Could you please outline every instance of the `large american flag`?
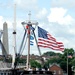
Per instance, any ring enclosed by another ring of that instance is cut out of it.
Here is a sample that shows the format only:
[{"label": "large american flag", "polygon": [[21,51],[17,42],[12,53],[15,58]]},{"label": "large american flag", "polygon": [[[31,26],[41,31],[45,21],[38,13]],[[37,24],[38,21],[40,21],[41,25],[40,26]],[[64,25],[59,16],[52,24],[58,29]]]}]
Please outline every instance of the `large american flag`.
[{"label": "large american flag", "polygon": [[64,51],[64,46],[62,42],[57,42],[55,38],[53,36],[52,38],[52,34],[51,36],[47,31],[43,29],[38,26],[38,46],[46,48],[51,48],[49,49],[55,50]]}]

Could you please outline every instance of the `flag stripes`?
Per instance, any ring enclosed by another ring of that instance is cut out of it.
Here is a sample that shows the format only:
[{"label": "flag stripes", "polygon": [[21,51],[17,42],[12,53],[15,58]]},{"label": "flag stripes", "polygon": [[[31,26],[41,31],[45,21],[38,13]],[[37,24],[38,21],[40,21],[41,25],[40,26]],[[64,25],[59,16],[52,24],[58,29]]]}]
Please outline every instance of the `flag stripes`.
[{"label": "flag stripes", "polygon": [[63,51],[64,50],[64,46],[62,42],[57,42],[55,38],[50,35],[47,31],[39,27],[38,28],[38,46],[46,48],[51,48],[52,50],[56,50]]}]

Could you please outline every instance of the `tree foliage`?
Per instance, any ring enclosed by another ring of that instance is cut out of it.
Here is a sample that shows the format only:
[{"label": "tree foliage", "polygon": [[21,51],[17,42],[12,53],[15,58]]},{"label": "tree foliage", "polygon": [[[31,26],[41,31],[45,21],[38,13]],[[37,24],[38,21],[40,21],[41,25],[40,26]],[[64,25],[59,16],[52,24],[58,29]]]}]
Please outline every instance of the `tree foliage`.
[{"label": "tree foliage", "polygon": [[32,59],[31,61],[30,59],[30,63],[31,67],[37,68],[35,67],[40,68],[41,68],[41,64],[36,61]]},{"label": "tree foliage", "polygon": [[[68,60],[68,66],[70,70],[72,66],[75,66],[75,57],[73,56],[74,54],[74,49],[72,48],[68,49],[67,47],[63,52],[62,54],[58,53],[50,52],[44,53],[44,55],[53,56],[59,55],[58,56],[58,58],[51,58],[44,64],[47,66],[48,66],[53,63],[55,63],[59,64],[61,68],[65,71],[67,71],[67,58]],[[72,57],[73,58],[68,58],[68,55],[71,55]]]}]

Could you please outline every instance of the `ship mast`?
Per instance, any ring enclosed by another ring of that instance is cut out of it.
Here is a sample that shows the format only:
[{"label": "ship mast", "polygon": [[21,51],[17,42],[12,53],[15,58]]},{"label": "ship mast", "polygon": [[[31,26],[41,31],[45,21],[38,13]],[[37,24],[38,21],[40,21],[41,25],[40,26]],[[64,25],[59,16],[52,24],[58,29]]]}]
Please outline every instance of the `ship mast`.
[{"label": "ship mast", "polygon": [[26,67],[27,65],[27,71],[29,69],[30,65],[29,61],[30,59],[30,32],[31,28],[29,28],[33,25],[37,25],[39,23],[35,22],[31,22],[30,17],[31,19],[31,12],[29,12],[28,16],[29,14],[29,18],[28,22],[23,22],[23,25],[26,24],[27,33],[28,43],[28,51],[27,58],[27,62]]},{"label": "ship mast", "polygon": [[14,17],[13,30],[13,45],[14,53],[15,53],[12,60],[13,65],[12,66],[14,69],[15,65],[14,65],[17,52],[16,47],[16,4],[14,4]]},{"label": "ship mast", "polygon": [[[28,25],[28,50],[27,61],[27,71],[29,69],[29,65],[30,53],[30,24],[26,24]],[[28,16],[29,14],[29,23],[32,23],[30,21],[31,13],[29,12]]]}]

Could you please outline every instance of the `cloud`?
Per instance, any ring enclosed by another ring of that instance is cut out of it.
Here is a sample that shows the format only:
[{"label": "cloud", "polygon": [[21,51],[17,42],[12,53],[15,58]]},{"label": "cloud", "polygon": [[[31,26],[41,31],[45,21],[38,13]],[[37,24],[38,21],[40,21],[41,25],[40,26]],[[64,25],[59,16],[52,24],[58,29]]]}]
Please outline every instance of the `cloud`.
[{"label": "cloud", "polygon": [[75,1],[73,0],[52,0],[51,5],[53,7],[62,7],[71,8],[75,7]]},{"label": "cloud", "polygon": [[12,1],[10,0],[6,0],[3,2],[4,1],[0,1],[0,8],[4,9],[8,9],[13,7],[13,0]]},{"label": "cloud", "polygon": [[43,10],[40,10],[36,16],[37,18],[41,19],[45,18],[47,14],[47,10],[44,8],[41,9]]},{"label": "cloud", "polygon": [[12,27],[13,24],[11,20],[9,19],[4,19],[4,17],[2,16],[0,16],[0,29],[3,29],[3,23],[6,22],[8,26],[8,28],[12,28],[13,26]]},{"label": "cloud", "polygon": [[37,6],[37,0],[14,0],[14,3],[16,3],[18,7],[19,6],[20,8],[27,9],[25,10],[30,9],[36,9],[37,8],[36,4]]},{"label": "cloud", "polygon": [[37,13],[37,17],[39,20],[39,26],[40,26],[44,29],[48,31],[50,34],[56,38],[56,40],[60,41],[64,43],[64,47],[67,48],[74,48],[75,50],[74,44],[74,40],[73,40],[75,37],[75,31],[74,26],[75,28],[74,24],[75,25],[74,21],[75,19],[68,13],[68,9],[65,9],[61,7],[60,8],[58,7],[54,7],[56,8],[51,8],[50,10],[50,14],[46,8],[42,8],[42,10]]},{"label": "cloud", "polygon": [[63,24],[67,25],[71,24],[74,20],[68,13],[67,15],[67,10],[63,8],[59,8],[55,7],[57,8],[53,8],[49,9],[51,10],[51,12],[48,17],[48,21],[51,22],[57,22],[59,24]]},{"label": "cloud", "polygon": [[3,29],[3,18],[4,17],[0,16],[0,29]]}]

